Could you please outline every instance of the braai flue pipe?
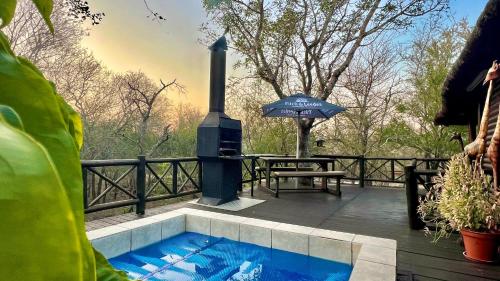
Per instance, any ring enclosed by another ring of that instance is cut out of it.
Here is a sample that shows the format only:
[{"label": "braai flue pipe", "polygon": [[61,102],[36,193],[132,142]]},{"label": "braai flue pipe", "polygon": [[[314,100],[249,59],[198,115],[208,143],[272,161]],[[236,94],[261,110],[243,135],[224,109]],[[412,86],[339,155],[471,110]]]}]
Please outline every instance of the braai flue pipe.
[{"label": "braai flue pipe", "polygon": [[211,50],[210,83],[210,89],[209,112],[219,112],[224,113],[225,101],[225,79],[226,57],[227,44],[225,36],[222,36],[212,45],[208,48]]}]

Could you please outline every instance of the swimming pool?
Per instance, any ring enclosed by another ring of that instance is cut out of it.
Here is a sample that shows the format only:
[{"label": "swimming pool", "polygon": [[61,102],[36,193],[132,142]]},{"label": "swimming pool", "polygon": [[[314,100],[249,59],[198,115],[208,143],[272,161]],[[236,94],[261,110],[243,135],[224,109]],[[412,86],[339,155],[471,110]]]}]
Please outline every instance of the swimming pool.
[{"label": "swimming pool", "polygon": [[126,271],[131,279],[136,279],[153,281],[166,280],[239,280],[271,280],[275,281],[286,280],[314,280],[347,281],[352,270],[351,265],[284,251],[231,240],[224,238],[213,237],[197,233],[187,232],[143,248],[110,259],[111,264],[118,269]]},{"label": "swimming pool", "polygon": [[[227,280],[276,280],[307,280],[346,280],[341,269],[347,265],[346,272],[350,272],[349,281],[394,281],[396,277],[396,254],[397,244],[395,240],[290,224],[188,208],[187,207],[86,232],[93,246],[118,268],[126,270],[132,278],[145,278],[151,280],[221,280],[228,276]],[[189,239],[181,238],[185,232]]]}]

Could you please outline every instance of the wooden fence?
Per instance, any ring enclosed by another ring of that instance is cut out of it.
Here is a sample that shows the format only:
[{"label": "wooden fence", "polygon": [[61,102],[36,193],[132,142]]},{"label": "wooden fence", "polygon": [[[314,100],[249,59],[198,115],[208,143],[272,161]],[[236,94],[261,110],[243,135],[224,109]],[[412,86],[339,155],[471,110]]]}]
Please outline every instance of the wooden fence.
[{"label": "wooden fence", "polygon": [[[82,160],[82,168],[84,188],[84,205],[86,213],[94,212],[128,206],[135,207],[136,214],[144,214],[147,202],[180,197],[200,192],[202,188],[202,168],[201,163],[197,157],[147,159],[142,155],[135,159],[101,160]],[[417,169],[434,169],[443,168],[448,159],[442,158],[404,158],[370,157],[346,155],[313,155],[317,157],[330,158],[329,169],[334,170],[343,170],[347,172],[345,180],[360,187],[367,185],[374,186],[384,186],[403,187],[405,182],[405,166],[413,165]],[[242,173],[243,177],[242,183],[254,184],[257,178],[255,169],[263,164],[259,157],[271,155],[260,155],[247,155],[243,157]]]}]

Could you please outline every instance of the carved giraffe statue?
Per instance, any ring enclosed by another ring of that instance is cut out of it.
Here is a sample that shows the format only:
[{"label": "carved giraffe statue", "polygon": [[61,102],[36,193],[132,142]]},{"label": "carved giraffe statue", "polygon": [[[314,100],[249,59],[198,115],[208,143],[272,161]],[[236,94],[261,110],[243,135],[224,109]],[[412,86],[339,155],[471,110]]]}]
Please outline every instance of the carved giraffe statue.
[{"label": "carved giraffe statue", "polygon": [[[499,172],[500,164],[499,166],[500,150],[500,114],[497,118],[497,120],[495,130],[492,136],[491,141],[489,145],[487,150],[487,154],[491,162],[493,175],[494,185],[495,189],[499,188],[498,187],[498,175],[500,175],[500,170]],[[499,111],[500,109],[500,104],[499,106]]]},{"label": "carved giraffe statue", "polygon": [[[500,167],[499,163],[500,157],[500,104],[499,107],[499,115],[497,116],[497,120],[495,129],[490,142],[489,146],[487,150],[487,154],[491,162],[494,182],[495,191],[498,191],[498,177],[500,174]],[[488,80],[490,83],[490,89],[495,79],[497,79],[500,75],[498,69],[498,65],[493,71],[493,67],[489,70],[485,80],[485,84]]]},{"label": "carved giraffe statue", "polygon": [[464,151],[470,158],[475,159],[477,164],[486,151],[486,140],[485,140],[487,133],[490,98],[493,90],[493,80],[498,77],[498,66],[497,61],[494,61],[491,68],[489,69],[483,84],[486,84],[489,80],[489,86],[484,107],[482,116],[481,118],[479,131],[476,139],[472,142],[465,146]]}]

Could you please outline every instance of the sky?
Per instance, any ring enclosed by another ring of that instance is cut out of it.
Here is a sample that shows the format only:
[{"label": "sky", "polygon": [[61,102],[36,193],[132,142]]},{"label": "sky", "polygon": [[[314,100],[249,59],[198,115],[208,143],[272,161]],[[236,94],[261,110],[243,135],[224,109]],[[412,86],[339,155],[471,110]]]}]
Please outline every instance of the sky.
[{"label": "sky", "polygon": [[[199,108],[204,112],[208,110],[209,80],[209,50],[198,41],[203,38],[203,34],[199,31],[200,26],[207,21],[207,16],[202,6],[202,0],[147,0],[150,7],[166,18],[165,21],[157,22],[147,18],[149,13],[142,0],[87,0],[94,11],[102,12],[106,14],[101,24],[90,27],[89,34],[81,44],[92,51],[96,58],[113,71],[120,72],[141,70],[157,82],[161,79],[165,82],[175,79],[186,87],[186,91],[183,95],[175,92],[167,93],[173,103],[189,103]],[[486,4],[488,0],[450,0],[451,13],[458,19],[465,18],[473,25]],[[227,65],[227,78],[233,73],[231,66],[236,60],[237,56],[229,51]]]}]

